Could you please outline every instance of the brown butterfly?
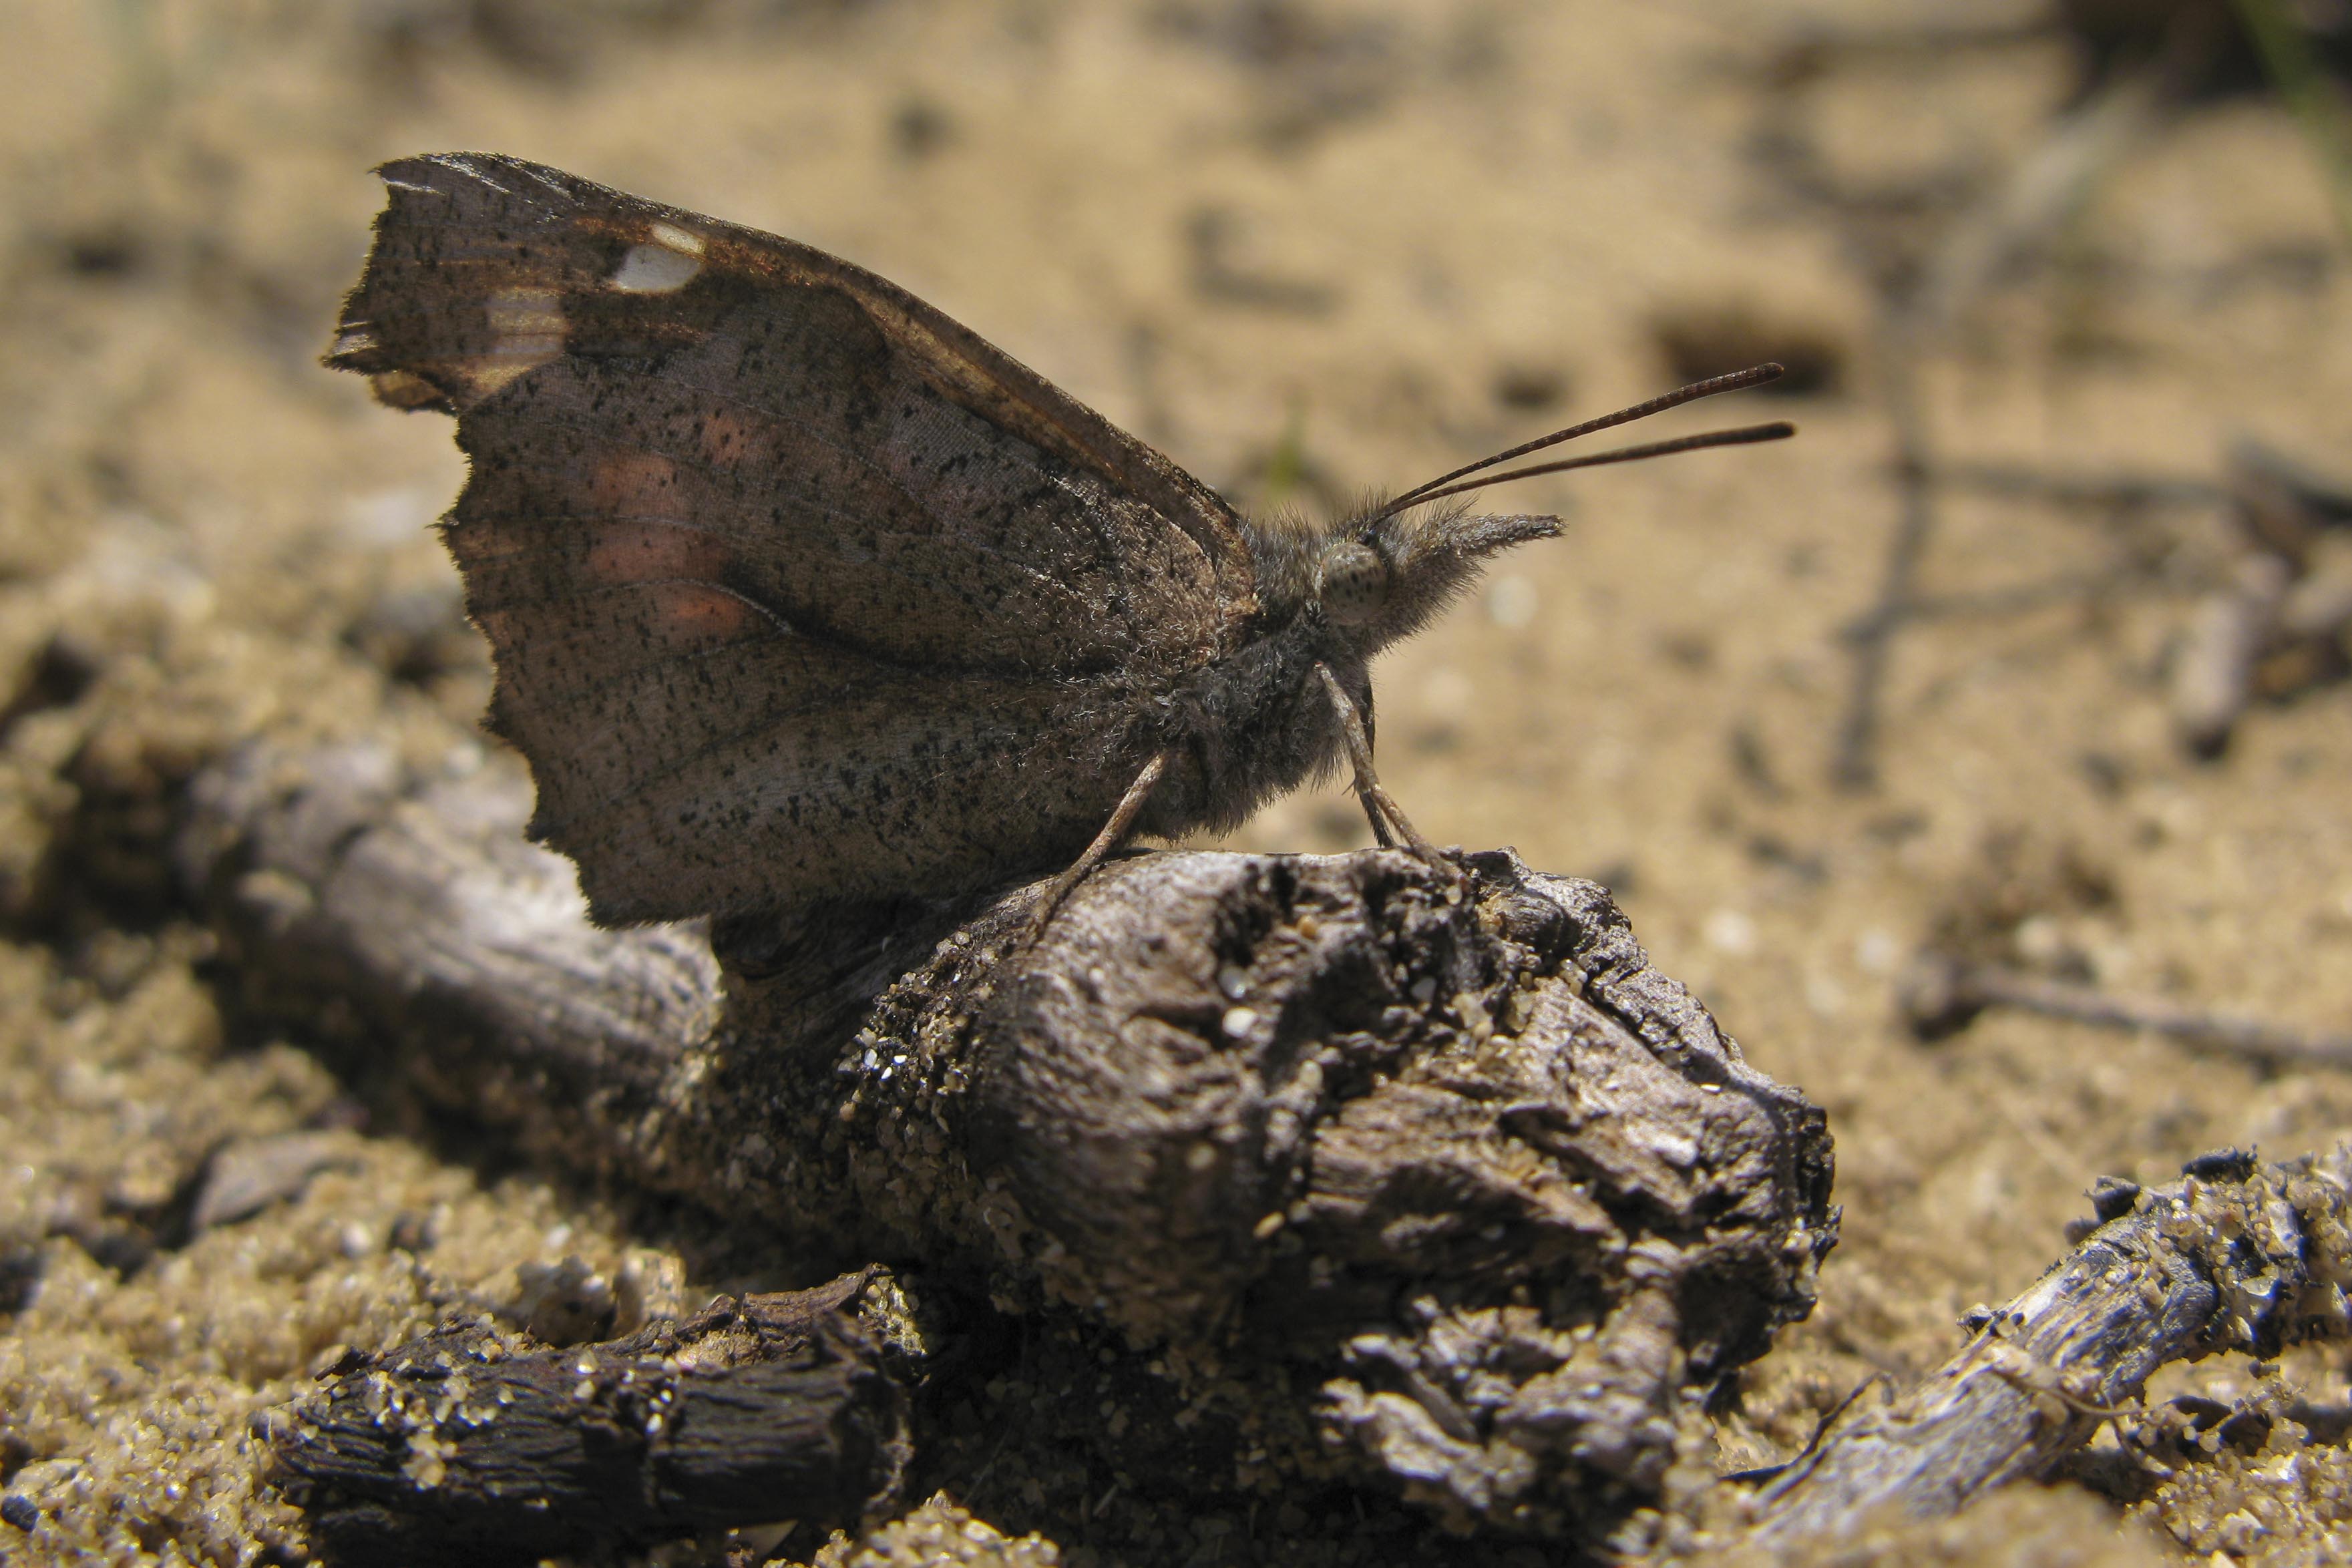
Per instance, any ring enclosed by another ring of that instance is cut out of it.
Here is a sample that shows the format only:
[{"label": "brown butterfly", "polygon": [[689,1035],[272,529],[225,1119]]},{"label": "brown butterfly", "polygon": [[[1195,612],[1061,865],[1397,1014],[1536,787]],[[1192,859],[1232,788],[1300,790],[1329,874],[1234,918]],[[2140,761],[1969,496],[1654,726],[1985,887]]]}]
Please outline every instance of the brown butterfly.
[{"label": "brown butterfly", "polygon": [[571,855],[600,922],[804,911],[824,902],[964,894],[1025,874],[1066,868],[1042,910],[1130,833],[1222,828],[1347,756],[1377,837],[1428,851],[1371,772],[1368,658],[1435,616],[1494,550],[1560,531],[1552,516],[1475,516],[1432,502],[1528,474],[1792,433],[1771,424],[1467,479],[1555,442],[1778,374],[1773,365],[1702,384],[1472,464],[1327,530],[1253,522],[1182,469],[889,281],[800,244],[644,200],[510,157],[463,154],[404,159],[381,168],[391,196],[326,363],[368,374],[383,403],[454,413],[471,474],[442,531],[498,666],[490,723],[528,758],[540,793],[531,835]]}]

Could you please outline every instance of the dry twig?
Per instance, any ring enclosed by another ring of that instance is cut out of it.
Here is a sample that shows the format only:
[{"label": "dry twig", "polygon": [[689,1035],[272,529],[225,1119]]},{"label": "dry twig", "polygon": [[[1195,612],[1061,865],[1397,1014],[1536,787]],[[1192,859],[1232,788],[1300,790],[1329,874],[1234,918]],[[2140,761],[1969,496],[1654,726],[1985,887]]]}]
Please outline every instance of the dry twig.
[{"label": "dry twig", "polygon": [[1915,959],[1901,982],[1901,1004],[1914,1028],[1925,1037],[1939,1037],[1963,1026],[1988,1007],[2009,1007],[2099,1026],[2153,1033],[2194,1046],[2273,1065],[2352,1066],[2352,1035],[2301,1030],[2147,998],[2113,995],[2088,985],[2037,977],[1998,965],[1969,963],[1948,955],[1930,952]]},{"label": "dry twig", "polygon": [[1871,1525],[1948,1516],[2002,1482],[2040,1473],[2090,1436],[2099,1423],[2137,1399],[2150,1373],[2169,1362],[2234,1351],[2268,1357],[2290,1342],[2352,1334],[2343,1280],[2352,1277],[2352,1144],[2325,1155],[2264,1166],[2235,1150],[2191,1162],[2181,1183],[2148,1191],[2125,1182],[2104,1182],[2096,1192],[2101,1226],[2068,1258],[2004,1306],[1970,1315],[1975,1337],[1940,1369],[1891,1405],[1848,1415],[1811,1450],[1758,1490],[1742,1548],[1812,1555]]}]

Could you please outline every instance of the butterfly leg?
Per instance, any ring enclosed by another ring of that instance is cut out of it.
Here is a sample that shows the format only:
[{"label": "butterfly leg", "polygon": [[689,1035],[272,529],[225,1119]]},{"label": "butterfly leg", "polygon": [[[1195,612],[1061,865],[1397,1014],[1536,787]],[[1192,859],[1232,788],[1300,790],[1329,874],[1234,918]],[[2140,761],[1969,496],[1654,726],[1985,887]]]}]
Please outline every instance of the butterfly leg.
[{"label": "butterfly leg", "polygon": [[1031,941],[1042,934],[1060,905],[1078,884],[1123,842],[1165,771],[1169,755],[1164,750],[1150,758],[1100,830],[1078,858],[1049,885],[1033,910],[1029,931]]},{"label": "butterfly leg", "polygon": [[1439,861],[1438,851],[1415,829],[1400,806],[1379,782],[1373,765],[1370,744],[1360,711],[1328,666],[1318,662],[1314,668],[1334,706],[1354,773],[1355,789],[1380,845],[1391,847],[1398,839],[1424,860]]}]

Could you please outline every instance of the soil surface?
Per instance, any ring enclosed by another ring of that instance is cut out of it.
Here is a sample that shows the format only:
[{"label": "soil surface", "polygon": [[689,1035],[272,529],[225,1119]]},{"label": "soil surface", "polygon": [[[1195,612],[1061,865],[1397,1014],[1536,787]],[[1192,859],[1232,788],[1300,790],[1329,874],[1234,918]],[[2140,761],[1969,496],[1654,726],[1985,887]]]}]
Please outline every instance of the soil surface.
[{"label": "soil surface", "polygon": [[[0,1489],[40,1511],[0,1526],[8,1562],[299,1560],[300,1519],[257,1482],[248,1422],[341,1353],[417,1333],[456,1305],[514,1302],[533,1271],[572,1255],[693,1305],[715,1289],[790,1282],[792,1262],[591,1193],[237,1017],[163,851],[176,786],[258,727],[383,728],[478,713],[488,674],[429,525],[462,479],[446,419],[391,413],[315,361],[365,249],[380,160],[421,151],[496,149],[823,246],[913,289],[1246,505],[1324,514],[1687,378],[1780,357],[1789,390],[1668,416],[1655,434],[1787,416],[1796,441],[1526,482],[1490,503],[1570,519],[1376,670],[1383,778],[1428,836],[1609,882],[1662,967],[1695,987],[1764,1068],[1829,1108],[1845,1225],[1814,1315],[1753,1371],[1721,1429],[1726,1469],[1785,1458],[1858,1385],[1935,1365],[1970,1304],[2010,1295],[2060,1253],[2098,1174],[2157,1181],[2221,1144],[2290,1156],[2352,1130],[2352,1071],[2273,1069],[2155,1037],[1997,1010],[1932,1043],[1906,1025],[1897,982],[1923,946],[2136,996],[2317,1031],[2352,1027],[2352,696],[2339,647],[2275,669],[2216,758],[2180,743],[2168,696],[2207,595],[2231,581],[2246,539],[2220,488],[2241,439],[2352,482],[2352,269],[2336,196],[2292,116],[2219,69],[2139,110],[2036,5],[1957,0],[1361,3],[1314,0],[377,0],[328,7],[276,0],[19,0],[0,16]],[[1856,1561],[2316,1563],[2352,1557],[2343,1353],[2184,1370],[2151,1394],[2235,1398],[2273,1375],[2294,1385],[2267,1447],[2151,1476],[2118,1458]],[[1904,452],[1940,466],[2163,482],[2140,499],[2069,500],[2051,484],[1937,485],[1861,749],[1850,744],[1859,660],[1905,510]],[[227,1218],[198,1199],[225,1147],[317,1131],[260,1212]],[[1296,795],[1231,837],[1250,848],[1337,849],[1366,837],[1350,797]],[[1192,1562],[1247,1561],[1247,1542],[1214,1538]]]}]

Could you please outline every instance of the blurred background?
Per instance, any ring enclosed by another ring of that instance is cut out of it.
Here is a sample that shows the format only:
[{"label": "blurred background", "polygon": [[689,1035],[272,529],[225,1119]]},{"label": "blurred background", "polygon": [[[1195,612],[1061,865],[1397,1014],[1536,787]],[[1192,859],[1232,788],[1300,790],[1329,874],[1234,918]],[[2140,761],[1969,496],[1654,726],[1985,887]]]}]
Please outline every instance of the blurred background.
[{"label": "blurred background", "polygon": [[[473,722],[488,674],[429,525],[463,479],[446,419],[391,413],[316,363],[381,201],[370,165],[415,152],[492,149],[815,244],[901,282],[1249,507],[1328,515],[1556,426],[1767,357],[1790,367],[1778,389],[1669,416],[1646,435],[1786,416],[1797,441],[1535,481],[1496,500],[1567,515],[1569,536],[1502,560],[1474,598],[1376,669],[1383,776],[1428,835],[1609,882],[1662,966],[1695,986],[1764,1068],[1830,1108],[1846,1222],[1816,1316],[1759,1369],[1723,1432],[1728,1464],[1785,1455],[1862,1378],[1933,1365],[1969,1302],[2008,1295],[2059,1251],[2098,1173],[2159,1179],[2219,1144],[2288,1156],[2352,1128],[2352,4],[2337,0],[10,0],[0,24],[0,1476],[39,1475],[61,1542],[230,1563],[299,1539],[284,1509],[251,1488],[242,1421],[336,1343],[380,1343],[436,1300],[385,1247],[397,1213],[445,1215],[438,1278],[475,1288],[523,1258],[654,1244],[554,1173],[484,1171],[379,1136],[270,1217],[156,1257],[140,1225],[223,1137],[370,1117],[367,1098],[299,1051],[225,1027],[161,851],[177,784],[242,735],[273,724]],[[2352,1551],[2312,1461],[2297,1514],[2249,1533],[2227,1488],[2083,1491],[2084,1529],[2132,1513],[2142,1549],[2299,1563]],[[1281,802],[1231,843],[1320,851],[1364,841],[1352,800],[1330,792]],[[2315,1353],[2290,1365],[2314,1411],[2345,1407],[2343,1365]],[[2226,1399],[2248,1371],[2194,1373]]]}]

